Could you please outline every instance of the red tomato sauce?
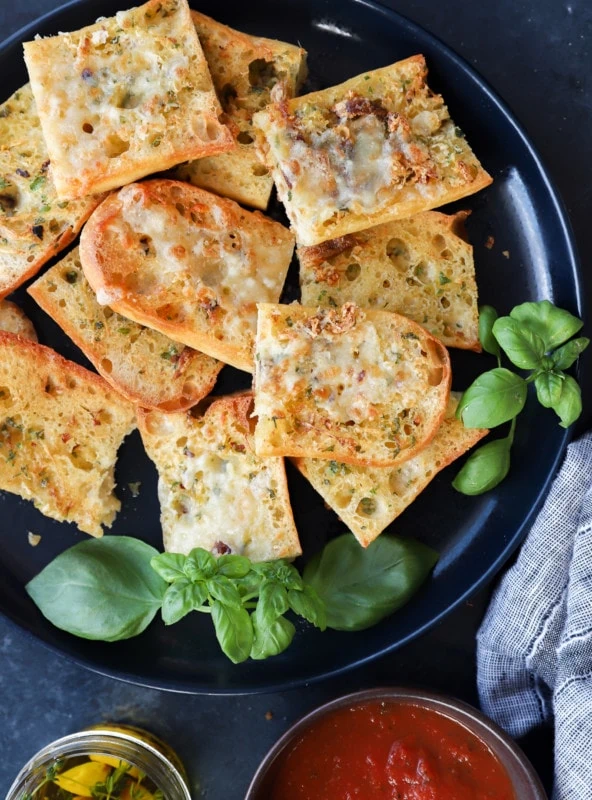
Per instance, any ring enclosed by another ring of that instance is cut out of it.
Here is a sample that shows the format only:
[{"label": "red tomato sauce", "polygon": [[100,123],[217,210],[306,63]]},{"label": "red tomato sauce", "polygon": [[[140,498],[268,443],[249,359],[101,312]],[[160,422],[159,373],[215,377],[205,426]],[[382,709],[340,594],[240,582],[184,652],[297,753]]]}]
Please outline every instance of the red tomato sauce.
[{"label": "red tomato sauce", "polygon": [[282,760],[275,777],[271,800],[515,800],[510,778],[498,759],[484,743],[460,724],[437,712],[409,704],[375,701],[354,707],[337,710],[316,721]]}]

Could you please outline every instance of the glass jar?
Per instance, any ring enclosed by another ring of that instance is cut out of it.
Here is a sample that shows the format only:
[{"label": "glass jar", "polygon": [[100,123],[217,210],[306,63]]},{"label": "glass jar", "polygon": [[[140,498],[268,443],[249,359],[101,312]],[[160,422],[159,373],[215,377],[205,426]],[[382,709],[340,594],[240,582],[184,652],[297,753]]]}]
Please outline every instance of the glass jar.
[{"label": "glass jar", "polygon": [[104,724],[93,728],[66,736],[49,744],[36,754],[20,771],[8,792],[6,800],[22,800],[31,796],[35,799],[35,790],[44,779],[48,769],[59,759],[65,759],[64,770],[68,769],[68,761],[92,755],[105,756],[121,760],[145,774],[151,783],[161,791],[164,800],[191,800],[184,768],[174,751],[152,734],[140,729],[119,725]]}]

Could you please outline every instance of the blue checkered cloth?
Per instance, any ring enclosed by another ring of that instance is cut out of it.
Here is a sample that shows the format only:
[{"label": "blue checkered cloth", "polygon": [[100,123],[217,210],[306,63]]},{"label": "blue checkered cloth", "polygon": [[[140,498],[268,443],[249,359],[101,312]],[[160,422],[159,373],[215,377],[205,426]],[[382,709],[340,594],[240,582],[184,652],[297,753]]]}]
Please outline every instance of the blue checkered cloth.
[{"label": "blue checkered cloth", "polygon": [[515,737],[519,737],[540,723],[555,720],[555,780],[553,800],[590,800],[592,796],[592,437],[591,433],[569,446],[565,461],[513,567],[506,573],[496,591],[478,634],[478,685],[483,711]]}]

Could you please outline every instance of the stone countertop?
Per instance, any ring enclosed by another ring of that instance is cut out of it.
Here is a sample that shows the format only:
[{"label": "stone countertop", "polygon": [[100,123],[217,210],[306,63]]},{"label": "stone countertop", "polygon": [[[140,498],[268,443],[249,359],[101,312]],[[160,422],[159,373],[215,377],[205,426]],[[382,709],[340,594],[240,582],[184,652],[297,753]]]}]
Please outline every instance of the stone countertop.
[{"label": "stone countertop", "polygon": [[[475,703],[475,633],[488,598],[484,591],[427,634],[393,654],[333,681],[279,694],[236,697],[185,696],[132,686],[89,672],[48,649],[0,617],[0,702],[2,708],[0,778],[0,795],[5,793],[21,765],[48,741],[102,720],[128,721],[158,733],[178,751],[189,769],[195,798],[240,800],[261,757],[292,721],[319,704],[342,693],[382,684],[408,684],[439,690]],[[592,6],[587,0],[518,0],[476,3],[465,0],[385,0],[389,5],[434,33],[467,60],[493,85],[524,125],[554,179],[568,209],[584,267],[592,260],[592,239],[588,231],[592,197],[592,165],[590,135],[592,128],[592,87],[590,83]],[[5,38],[20,27],[58,5],[54,0],[29,0],[21,5],[5,1],[0,4],[0,38]],[[523,744],[545,780],[550,781],[551,732],[541,732]],[[588,358],[583,367],[586,408],[590,409],[592,375]],[[584,269],[585,291],[588,297],[592,287]],[[580,430],[589,425],[589,416],[580,423]]]}]

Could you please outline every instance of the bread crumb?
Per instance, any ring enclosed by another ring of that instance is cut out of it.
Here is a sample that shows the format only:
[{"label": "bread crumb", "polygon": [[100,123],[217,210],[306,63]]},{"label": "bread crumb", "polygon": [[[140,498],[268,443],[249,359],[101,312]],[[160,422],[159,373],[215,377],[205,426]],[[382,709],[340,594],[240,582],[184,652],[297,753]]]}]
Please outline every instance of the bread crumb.
[{"label": "bread crumb", "polygon": [[141,482],[142,481],[135,481],[137,482],[132,482],[128,483],[128,487],[131,494],[134,498],[138,497],[140,492]]},{"label": "bread crumb", "polygon": [[41,536],[30,531],[27,534],[28,542],[30,546],[35,547],[40,543],[42,537]]},{"label": "bread crumb", "polygon": [[272,711],[269,710],[265,712],[265,719],[268,721],[272,720],[274,715]]},{"label": "bread crumb", "polygon": [[510,254],[509,250],[504,250],[503,252],[502,250],[502,254],[505,258],[509,259],[510,258]]},{"label": "bread crumb", "polygon": [[491,235],[489,235],[486,240],[485,242],[485,246],[488,250],[492,249],[495,243],[495,238]]}]

